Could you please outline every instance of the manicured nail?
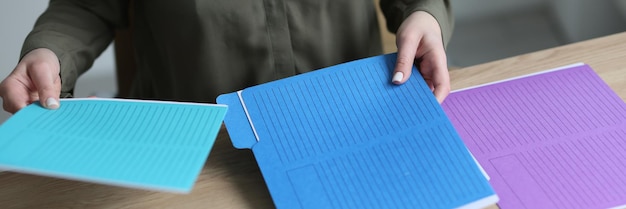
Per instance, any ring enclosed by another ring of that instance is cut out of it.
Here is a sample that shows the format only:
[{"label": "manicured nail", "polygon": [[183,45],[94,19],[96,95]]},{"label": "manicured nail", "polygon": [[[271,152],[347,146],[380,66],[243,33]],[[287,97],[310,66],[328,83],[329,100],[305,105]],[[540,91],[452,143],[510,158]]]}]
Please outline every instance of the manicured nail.
[{"label": "manicured nail", "polygon": [[402,81],[403,77],[403,73],[401,72],[396,72],[393,77],[392,80],[393,83],[398,84]]},{"label": "manicured nail", "polygon": [[59,102],[55,99],[51,97],[46,100],[46,107],[49,109],[58,109],[59,107]]}]

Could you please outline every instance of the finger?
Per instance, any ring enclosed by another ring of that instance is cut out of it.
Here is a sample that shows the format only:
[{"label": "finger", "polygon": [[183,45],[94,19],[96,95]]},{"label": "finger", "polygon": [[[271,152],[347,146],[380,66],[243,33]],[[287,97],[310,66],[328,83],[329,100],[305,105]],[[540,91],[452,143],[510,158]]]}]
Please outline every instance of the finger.
[{"label": "finger", "polygon": [[435,98],[436,96],[438,102],[441,104],[449,94],[450,92],[450,88],[449,81],[446,85],[446,83],[435,84],[434,86],[434,90]]},{"label": "finger", "polygon": [[3,109],[7,112],[14,114],[21,109],[28,105],[28,99],[19,98],[17,99],[12,99],[23,95],[24,94],[20,95],[14,94],[16,95],[9,95],[5,96],[2,98],[3,102]]},{"label": "finger", "polygon": [[55,67],[45,62],[39,62],[28,66],[32,69],[30,69],[29,74],[37,90],[40,100],[41,105],[46,108],[51,109],[56,109],[60,107],[59,99],[60,91],[60,79],[58,74],[50,73],[58,71],[51,68]]},{"label": "finger", "polygon": [[431,92],[434,92],[435,90],[434,85],[432,81],[433,80],[427,79],[425,79],[425,81]]},{"label": "finger", "polygon": [[433,55],[431,61],[432,65],[430,65],[432,74],[431,80],[434,90],[433,92],[439,103],[442,103],[447,96],[449,95],[450,91],[450,84],[449,73],[447,67],[447,63],[444,49],[440,50],[433,50]]},{"label": "finger", "polygon": [[[8,76],[0,85],[0,95],[3,101],[3,109],[11,114],[15,113],[29,104],[30,104],[30,97],[28,91],[28,87],[16,79],[15,76]],[[8,90],[11,89],[11,91]]]},{"label": "finger", "polygon": [[397,40],[398,50],[395,69],[393,74],[392,81],[395,84],[401,84],[405,82],[411,75],[418,46],[418,37],[404,36],[405,37],[400,36]]}]

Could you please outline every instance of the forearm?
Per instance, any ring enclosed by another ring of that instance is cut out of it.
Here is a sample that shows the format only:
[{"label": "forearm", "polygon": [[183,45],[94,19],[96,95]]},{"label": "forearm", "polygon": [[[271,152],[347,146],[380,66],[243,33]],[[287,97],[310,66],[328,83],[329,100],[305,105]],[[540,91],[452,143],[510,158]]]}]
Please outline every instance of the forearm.
[{"label": "forearm", "polygon": [[388,30],[393,33],[397,31],[402,22],[412,13],[418,11],[425,11],[432,15],[437,21],[441,29],[443,43],[446,45],[449,41],[453,31],[454,24],[454,20],[451,9],[450,2],[446,0],[380,0],[380,6],[385,17]]},{"label": "forearm", "polygon": [[33,50],[39,48],[47,48],[54,52],[58,58],[60,63],[60,74],[62,82],[62,87],[61,94],[68,94],[72,93],[77,77],[91,67],[94,61],[107,47],[113,39],[113,28],[120,27],[124,22],[126,12],[122,12],[122,1],[117,0],[113,1],[96,1],[92,2],[75,0],[71,1],[66,0],[62,1],[51,0],[48,8],[38,19],[33,29],[27,37],[22,48],[21,57]]}]

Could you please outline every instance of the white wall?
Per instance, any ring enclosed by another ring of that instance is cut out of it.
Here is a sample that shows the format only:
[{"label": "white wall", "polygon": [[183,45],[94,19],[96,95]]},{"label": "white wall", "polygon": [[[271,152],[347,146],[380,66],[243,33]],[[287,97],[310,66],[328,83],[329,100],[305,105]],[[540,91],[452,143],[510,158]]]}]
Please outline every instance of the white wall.
[{"label": "white wall", "polygon": [[575,42],[619,32],[626,30],[626,23],[624,14],[626,7],[626,2],[622,0],[612,1],[568,0],[552,0],[550,5],[552,10],[567,41],[571,42]]},{"label": "white wall", "polygon": [[622,19],[625,19],[626,21],[626,0],[614,0],[616,6],[618,10],[622,17]]},{"label": "white wall", "polygon": [[587,0],[523,0],[451,0],[452,7],[458,24],[467,21],[473,21],[487,18],[491,18],[512,13],[518,13],[522,11],[542,9],[549,11],[555,19],[555,22],[558,26],[567,42],[575,42],[619,32],[626,30],[626,0],[593,1]]},{"label": "white wall", "polygon": [[[48,0],[2,0],[0,3],[0,37],[0,79],[4,79],[13,69],[17,63],[22,44],[26,36],[31,29],[38,16],[44,11],[47,6]],[[81,77],[77,83],[76,96],[83,97],[92,94],[102,92],[116,92],[114,78],[114,61],[111,48],[110,46],[96,62],[90,71]],[[0,111],[0,124],[11,115],[3,111]]]},{"label": "white wall", "polygon": [[542,7],[547,3],[543,0],[450,0],[455,18],[458,22],[471,21],[478,19],[496,16],[504,14],[516,12],[535,8]]}]

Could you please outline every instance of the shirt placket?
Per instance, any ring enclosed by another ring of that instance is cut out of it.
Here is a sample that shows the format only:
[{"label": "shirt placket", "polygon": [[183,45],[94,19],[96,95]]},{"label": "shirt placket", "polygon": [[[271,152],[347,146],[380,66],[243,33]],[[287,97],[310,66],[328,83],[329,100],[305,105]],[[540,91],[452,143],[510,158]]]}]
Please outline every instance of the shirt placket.
[{"label": "shirt placket", "polygon": [[274,71],[274,79],[278,79],[294,75],[296,74],[294,56],[289,27],[285,2],[281,0],[264,0],[264,4],[266,16],[269,38],[270,40]]}]

